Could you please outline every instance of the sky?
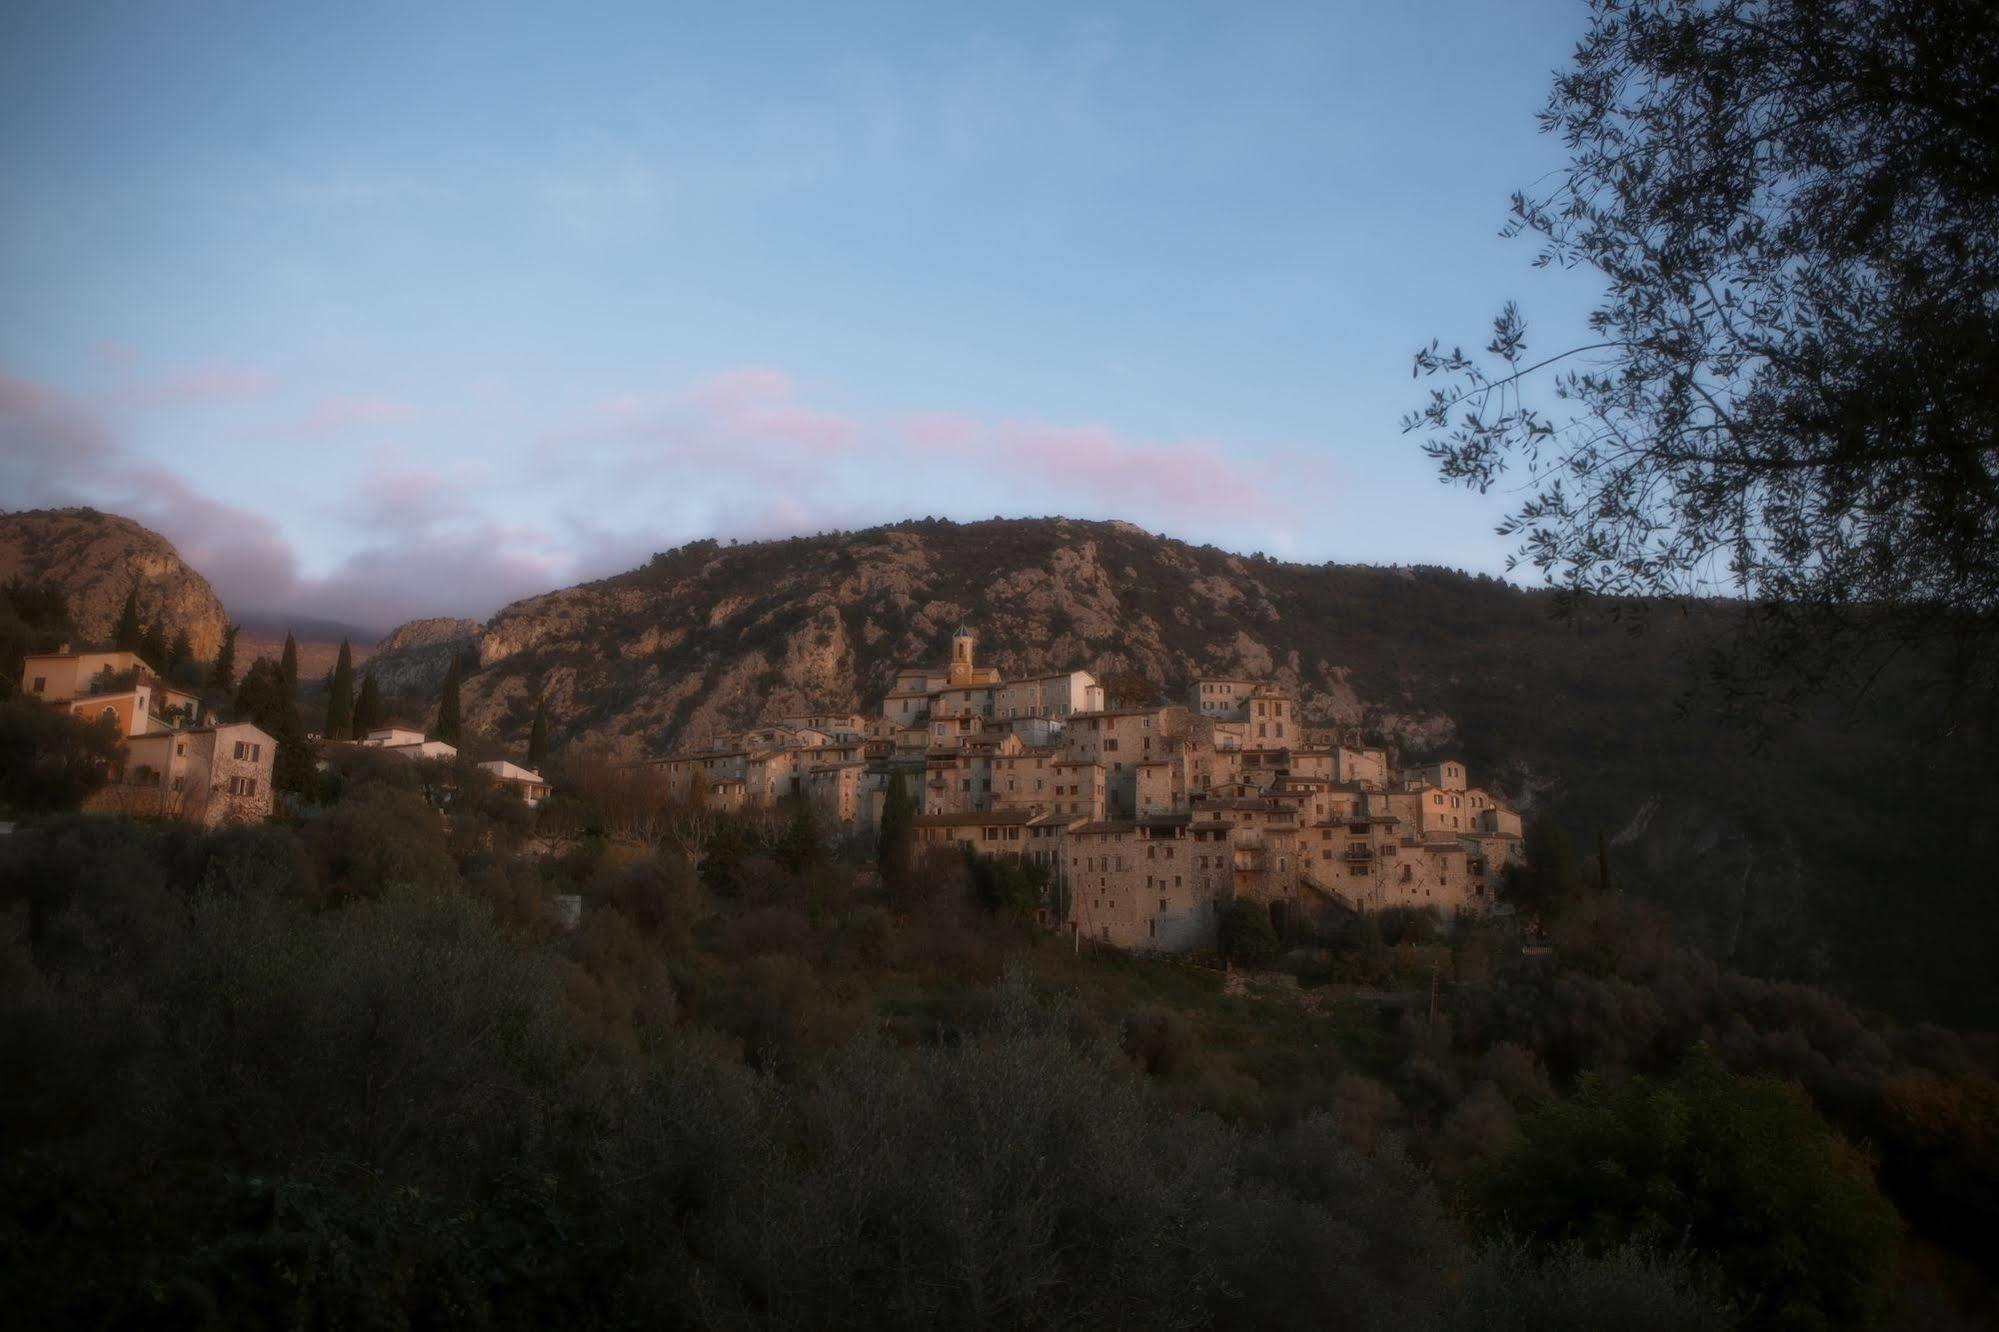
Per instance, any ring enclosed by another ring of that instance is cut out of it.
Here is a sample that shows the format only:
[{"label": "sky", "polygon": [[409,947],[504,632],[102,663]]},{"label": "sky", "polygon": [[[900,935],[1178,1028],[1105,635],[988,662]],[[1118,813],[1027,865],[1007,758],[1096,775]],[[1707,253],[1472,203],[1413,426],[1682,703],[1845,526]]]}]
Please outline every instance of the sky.
[{"label": "sky", "polygon": [[1519,299],[1538,338],[1579,331],[1593,293],[1582,276],[1531,269],[1532,242],[1499,237],[1509,196],[1563,165],[1533,116],[1586,23],[1581,0],[1422,4],[862,4],[320,5],[13,0],[0,8],[0,508],[83,503],[132,515],[171,537],[239,616],[284,611],[383,629],[415,615],[487,615],[511,599],[624,569],[683,541],[830,532],[910,517],[1111,516],[1192,541],[1306,561],[1437,564],[1501,573],[1506,496],[1446,487],[1399,420],[1424,399],[1409,358],[1432,338],[1479,345],[1502,301]]}]

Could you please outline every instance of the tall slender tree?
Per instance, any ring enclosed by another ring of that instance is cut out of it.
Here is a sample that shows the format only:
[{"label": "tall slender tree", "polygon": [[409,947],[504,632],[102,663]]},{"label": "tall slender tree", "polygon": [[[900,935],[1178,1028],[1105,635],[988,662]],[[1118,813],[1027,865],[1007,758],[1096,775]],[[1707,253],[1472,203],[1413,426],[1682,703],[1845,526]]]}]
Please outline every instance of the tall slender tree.
[{"label": "tall slender tree", "polygon": [[353,735],[357,738],[365,737],[368,732],[381,726],[384,719],[384,706],[380,691],[374,676],[371,672],[364,674],[353,711],[352,720]]},{"label": "tall slender tree", "polygon": [[332,678],[330,682],[323,735],[330,740],[344,740],[350,737],[353,713],[353,676],[351,652],[348,640],[342,639]]},{"label": "tall slender tree", "polygon": [[138,585],[134,579],[113,632],[113,650],[137,652],[141,649],[144,632],[141,624],[137,597]]},{"label": "tall slender tree", "polygon": [[915,804],[909,796],[904,774],[899,769],[892,774],[885,793],[877,849],[878,867],[884,883],[892,887],[899,885],[907,876],[913,864]]},{"label": "tall slender tree", "polygon": [[546,755],[547,744],[545,700],[538,696],[529,735],[527,755],[529,766],[534,767],[543,761]]},{"label": "tall slender tree", "polygon": [[443,683],[438,715],[433,731],[434,737],[455,745],[461,740],[460,691],[462,672],[461,661],[454,656]]},{"label": "tall slender tree", "polygon": [[170,675],[179,671],[194,657],[191,642],[186,630],[182,629],[175,634],[167,649],[164,668]]},{"label": "tall slender tree", "polygon": [[235,686],[235,648],[239,626],[230,623],[224,627],[223,635],[210,676],[210,688],[223,693],[233,692]]},{"label": "tall slender tree", "polygon": [[287,631],[280,662],[280,669],[287,686],[296,691],[299,669],[297,645],[293,634]]}]

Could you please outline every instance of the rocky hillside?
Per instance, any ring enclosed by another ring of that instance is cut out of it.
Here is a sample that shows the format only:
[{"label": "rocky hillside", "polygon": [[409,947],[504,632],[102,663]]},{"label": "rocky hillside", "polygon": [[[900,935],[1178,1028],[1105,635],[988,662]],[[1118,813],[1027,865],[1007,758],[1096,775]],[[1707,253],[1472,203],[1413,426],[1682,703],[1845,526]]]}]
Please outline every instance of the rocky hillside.
[{"label": "rocky hillside", "polygon": [[[1421,756],[1453,751],[1511,799],[1561,821],[1582,857],[1607,849],[1616,881],[1668,900],[1718,954],[1769,972],[1842,981],[1862,997],[1904,1010],[1945,1012],[1952,1001],[1941,976],[1974,974],[1985,954],[1965,919],[1993,920],[1995,907],[1973,893],[1999,852],[1988,821],[1993,779],[1965,741],[1912,745],[1904,707],[1888,694],[1851,715],[1801,721],[1763,748],[1673,706],[1688,681],[1693,628],[1677,618],[1637,637],[1610,623],[1579,627],[1551,621],[1547,596],[1444,570],[1289,565],[1180,543],[1125,524],[1055,520],[907,523],[862,532],[724,547],[705,541],[661,554],[640,570],[512,604],[477,633],[481,669],[464,686],[467,724],[517,744],[524,740],[536,695],[545,696],[556,740],[601,739],[631,754],[659,754],[686,740],[789,711],[874,708],[899,663],[938,658],[960,620],[981,631],[981,657],[1010,674],[1074,668],[1141,673],[1176,698],[1199,672],[1269,675],[1298,689],[1311,716]],[[425,622],[385,641],[372,665],[422,658],[432,687],[467,630],[462,622]],[[1883,910],[1896,913],[1896,931],[1879,930]]]},{"label": "rocky hillside", "polygon": [[374,645],[367,664],[382,691],[391,695],[421,694],[439,689],[454,656],[476,649],[482,627],[474,620],[454,618],[429,618],[404,623]]},{"label": "rocky hillside", "polygon": [[81,643],[104,644],[110,640],[126,596],[137,582],[141,621],[162,620],[169,635],[185,629],[197,657],[213,657],[228,621],[224,608],[205,578],[183,562],[170,541],[131,519],[86,508],[0,512],[0,579],[51,580],[62,589]]}]

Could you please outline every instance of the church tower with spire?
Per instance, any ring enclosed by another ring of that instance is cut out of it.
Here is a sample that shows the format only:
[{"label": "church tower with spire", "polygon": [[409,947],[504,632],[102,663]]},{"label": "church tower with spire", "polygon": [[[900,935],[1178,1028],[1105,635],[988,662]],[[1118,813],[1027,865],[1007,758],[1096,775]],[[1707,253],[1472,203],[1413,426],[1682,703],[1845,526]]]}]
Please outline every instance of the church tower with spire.
[{"label": "church tower with spire", "polygon": [[951,686],[961,686],[976,683],[978,674],[975,664],[975,649],[976,635],[968,626],[961,624],[953,634],[951,654],[948,669],[948,681]]}]

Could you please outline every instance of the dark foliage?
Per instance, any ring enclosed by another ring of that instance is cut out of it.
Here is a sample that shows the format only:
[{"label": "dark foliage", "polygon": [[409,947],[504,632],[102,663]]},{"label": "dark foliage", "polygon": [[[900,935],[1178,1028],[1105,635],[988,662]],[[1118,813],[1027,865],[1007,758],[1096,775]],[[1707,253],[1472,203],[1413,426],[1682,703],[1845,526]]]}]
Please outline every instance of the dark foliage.
[{"label": "dark foliage", "polygon": [[315,753],[300,718],[295,693],[286,682],[279,664],[260,657],[245,674],[232,706],[235,719],[251,721],[277,742],[271,782],[276,790],[311,797],[319,788]]},{"label": "dark foliage", "polygon": [[432,737],[456,745],[462,740],[462,728],[460,701],[460,689],[464,666],[463,656],[454,656],[443,681],[438,712],[431,733]]},{"label": "dark foliage", "polygon": [[239,626],[233,624],[225,625],[220,646],[208,678],[208,687],[214,692],[227,694],[235,690],[235,649]]},{"label": "dark foliage", "polygon": [[1490,1228],[1550,1243],[1577,1242],[1598,1253],[1628,1245],[1687,1250],[1722,1273],[1724,1288],[1754,1327],[1793,1328],[1869,1326],[1881,1316],[1892,1294],[1897,1255],[1896,1214],[1874,1189],[1870,1164],[1837,1138],[1800,1092],[1774,1079],[1731,1075],[1709,1048],[1702,1045],[1670,1080],[1634,1078],[1614,1083],[1586,1077],[1573,1099],[1549,1103],[1520,1120],[1520,1139],[1476,1175],[1469,1190],[1473,1212]]},{"label": "dark foliage", "polygon": [[111,765],[123,758],[124,746],[114,722],[84,720],[30,698],[0,700],[0,807],[12,812],[40,812],[74,809],[83,799],[104,785]]}]

